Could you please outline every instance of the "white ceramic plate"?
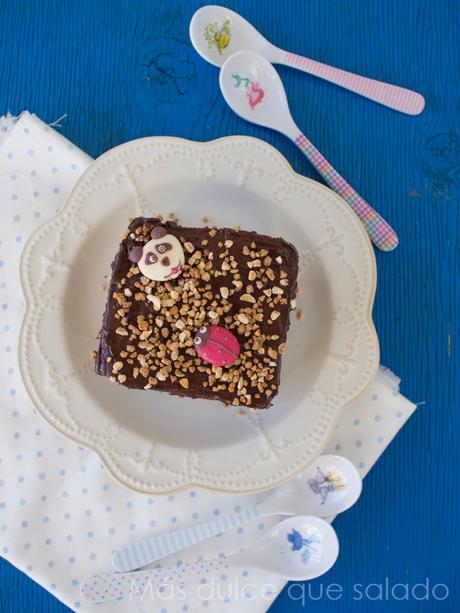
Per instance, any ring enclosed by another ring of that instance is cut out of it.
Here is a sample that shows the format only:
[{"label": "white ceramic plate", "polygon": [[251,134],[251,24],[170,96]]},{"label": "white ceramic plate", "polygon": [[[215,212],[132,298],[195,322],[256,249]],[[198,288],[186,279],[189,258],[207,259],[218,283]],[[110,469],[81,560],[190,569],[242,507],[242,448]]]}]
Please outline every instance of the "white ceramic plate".
[{"label": "white ceramic plate", "polygon": [[[360,395],[376,372],[379,359],[378,343],[371,317],[376,275],[373,251],[361,224],[340,197],[321,185],[296,174],[276,149],[261,141],[245,137],[230,137],[206,143],[159,137],[138,140],[113,149],[94,162],[77,183],[63,210],[34,233],[23,252],[21,272],[26,304],[20,347],[20,364],[24,382],[36,408],[50,424],[80,444],[95,449],[113,476],[132,489],[150,493],[163,493],[191,485],[232,492],[246,492],[271,488],[303,470],[323,449],[342,407]],[[106,296],[104,281],[129,217],[159,213],[166,217],[173,211],[184,225],[203,225],[203,215],[217,226],[234,226],[282,237],[294,243],[301,254],[298,307],[306,314],[302,321],[293,315],[283,362],[280,392],[270,409],[237,416],[237,409],[212,401],[182,399],[160,392],[127,390],[95,374],[90,352],[97,347],[96,334],[100,327]]]}]

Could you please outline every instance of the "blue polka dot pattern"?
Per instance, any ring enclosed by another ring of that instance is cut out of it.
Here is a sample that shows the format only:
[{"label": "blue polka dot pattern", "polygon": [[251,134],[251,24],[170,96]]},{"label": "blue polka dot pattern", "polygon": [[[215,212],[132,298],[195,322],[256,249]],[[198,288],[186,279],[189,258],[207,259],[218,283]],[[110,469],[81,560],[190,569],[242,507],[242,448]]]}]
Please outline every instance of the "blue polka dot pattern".
[{"label": "blue polka dot pattern", "polygon": [[[37,226],[61,207],[68,192],[89,161],[75,148],[67,149],[51,130],[24,114],[16,140],[17,146],[0,147],[0,167],[3,183],[6,232],[0,227],[0,351],[3,359],[0,375],[3,413],[0,440],[2,459],[0,466],[0,528],[2,553],[34,577],[43,579],[46,587],[78,609],[84,608],[79,595],[80,581],[89,574],[108,568],[110,551],[121,544],[134,541],[148,534],[161,533],[200,521],[209,521],[243,509],[251,498],[216,495],[199,490],[187,490],[164,496],[150,496],[129,491],[110,479],[93,453],[68,441],[41,421],[33,411],[22,386],[16,364],[20,306],[17,264],[23,245]],[[364,408],[354,414],[351,406],[327,447],[330,454],[339,451],[354,460],[361,470],[368,469],[410,413],[385,386],[376,383],[361,401]],[[221,560],[228,554],[257,539],[277,520],[267,518],[238,527],[199,546],[188,554],[198,561],[214,556]],[[186,603],[179,601],[169,604],[159,599],[153,603],[141,603],[136,613],[153,610],[165,613],[195,611],[208,607],[214,611],[214,601],[196,597],[198,580],[185,582]],[[230,569],[215,578],[228,588],[237,576],[247,577],[249,571]],[[232,597],[223,597],[232,611],[244,607]],[[251,582],[258,583],[257,575],[251,571]],[[248,598],[252,595],[249,589],[243,595]]]}]

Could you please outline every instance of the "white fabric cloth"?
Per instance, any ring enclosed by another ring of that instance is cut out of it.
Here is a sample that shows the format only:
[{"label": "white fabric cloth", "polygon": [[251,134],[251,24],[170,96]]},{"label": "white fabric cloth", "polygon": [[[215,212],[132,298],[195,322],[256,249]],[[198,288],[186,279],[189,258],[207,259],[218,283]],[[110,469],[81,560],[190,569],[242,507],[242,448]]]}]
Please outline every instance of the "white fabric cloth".
[{"label": "white fabric cloth", "polygon": [[[4,557],[74,610],[96,611],[95,606],[81,602],[79,583],[94,573],[110,571],[112,549],[151,534],[205,521],[253,501],[253,496],[227,496],[198,491],[185,491],[172,496],[150,496],[132,492],[112,480],[93,452],[79,447],[57,433],[36,414],[22,386],[17,365],[17,342],[23,307],[18,274],[21,249],[33,230],[61,207],[68,192],[91,159],[54,130],[29,113],[23,113],[17,121],[10,117],[0,118],[0,353],[2,357],[0,368],[1,423],[0,430],[0,551]],[[207,583],[189,581],[183,590],[148,595],[143,599],[105,604],[99,611],[179,613],[185,611],[232,611],[258,613],[266,610],[283,586],[283,581],[249,568],[208,577]],[[399,381],[390,373],[381,371],[367,393],[344,413],[327,451],[344,455],[356,463],[364,476],[416,407],[398,393]],[[276,519],[268,521],[258,520],[181,554],[182,561],[233,553],[261,535]]]}]

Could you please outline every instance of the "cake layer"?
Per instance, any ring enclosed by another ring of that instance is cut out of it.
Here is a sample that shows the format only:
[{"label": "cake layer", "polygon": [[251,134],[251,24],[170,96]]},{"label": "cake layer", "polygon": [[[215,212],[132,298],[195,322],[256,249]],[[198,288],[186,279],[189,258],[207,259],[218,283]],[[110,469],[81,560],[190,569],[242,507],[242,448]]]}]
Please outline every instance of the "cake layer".
[{"label": "cake layer", "polygon": [[[289,312],[295,295],[298,269],[298,255],[294,246],[284,240],[237,229],[184,227],[154,218],[137,218],[131,222],[112,265],[112,274],[96,360],[96,372],[130,388],[158,390],[193,398],[217,399],[225,403],[255,408],[267,408],[276,394],[280,381],[281,359],[289,326]],[[229,351],[235,361],[227,366],[208,363],[213,357],[198,351],[196,335],[208,338],[210,326],[217,326],[231,332],[229,338],[236,337],[240,351],[238,357],[233,347],[218,346],[220,353]],[[165,281],[152,280],[141,273],[150,274],[148,266],[154,264],[157,276],[160,264],[171,265],[171,270],[164,268]],[[176,255],[176,242],[172,237],[178,239],[183,249],[184,260],[178,268],[168,253]],[[155,245],[157,257],[147,247],[147,243]],[[165,237],[151,241],[154,234]]]}]

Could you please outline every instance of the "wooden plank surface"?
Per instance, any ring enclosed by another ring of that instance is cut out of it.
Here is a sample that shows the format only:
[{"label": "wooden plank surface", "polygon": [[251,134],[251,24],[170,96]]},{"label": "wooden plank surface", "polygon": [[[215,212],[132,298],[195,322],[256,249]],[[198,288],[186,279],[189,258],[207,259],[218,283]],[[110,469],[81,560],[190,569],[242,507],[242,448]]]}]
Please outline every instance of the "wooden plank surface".
[{"label": "wooden plank surface", "polygon": [[[459,217],[460,127],[459,1],[449,0],[230,0],[224,3],[245,15],[278,46],[346,69],[418,90],[426,96],[427,108],[419,118],[400,115],[338,88],[287,68],[279,68],[297,123],[331,162],[398,230],[401,245],[394,254],[377,254],[379,278],[374,314],[382,349],[382,361],[402,377],[402,390],[411,400],[425,402],[366,479],[364,494],[358,505],[335,523],[343,547],[338,563],[327,576],[310,584],[311,594],[283,593],[272,607],[274,613],[303,611],[459,611],[457,574],[459,497],[458,460],[460,378],[459,365],[460,262]],[[218,90],[217,71],[196,55],[188,40],[188,23],[195,9],[205,3],[189,0],[0,0],[0,113],[28,109],[50,122],[67,112],[63,133],[93,156],[124,141],[147,135],[174,135],[202,141],[234,133],[261,137],[277,147],[300,173],[319,179],[305,159],[283,136],[244,123],[225,106]],[[0,566],[0,612],[64,612],[65,607],[4,562]],[[354,584],[408,583],[410,587],[427,579],[432,586],[440,582],[449,586],[450,596],[445,600],[374,601],[368,598],[355,600]],[[338,602],[318,595],[329,583],[341,584],[345,593]]]}]

